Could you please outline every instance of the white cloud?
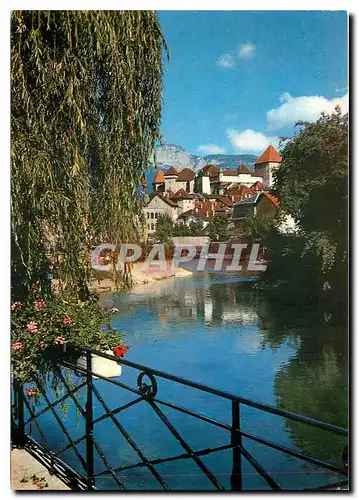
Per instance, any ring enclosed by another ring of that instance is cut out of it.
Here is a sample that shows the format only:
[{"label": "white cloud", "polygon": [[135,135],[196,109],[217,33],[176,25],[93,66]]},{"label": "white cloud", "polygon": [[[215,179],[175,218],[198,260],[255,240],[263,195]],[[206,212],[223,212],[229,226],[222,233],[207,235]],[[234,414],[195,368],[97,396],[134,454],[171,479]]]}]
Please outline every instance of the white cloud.
[{"label": "white cloud", "polygon": [[256,48],[254,44],[247,42],[246,43],[239,45],[236,55],[234,57],[233,53],[228,53],[221,55],[217,61],[217,65],[223,69],[234,69],[236,66],[237,60],[236,62],[236,57],[239,59],[246,59],[250,58],[255,55]]},{"label": "white cloud", "polygon": [[202,145],[197,148],[198,152],[205,154],[221,154],[225,153],[226,150],[214,144],[205,144],[207,145]]},{"label": "white cloud", "polygon": [[223,54],[217,61],[217,65],[222,68],[225,69],[234,69],[236,65],[234,57],[230,54]]},{"label": "white cloud", "polygon": [[243,131],[239,131],[232,129],[228,129],[227,134],[235,150],[240,153],[253,153],[255,154],[263,152],[270,144],[278,148],[279,138],[274,136],[267,136],[260,132],[249,129]]},{"label": "white cloud", "polygon": [[239,46],[237,53],[237,57],[242,59],[249,58],[253,56],[254,56],[256,48],[254,44],[248,42],[240,45]]},{"label": "white cloud", "polygon": [[348,94],[338,98],[328,99],[321,96],[308,96],[292,97],[287,91],[279,98],[282,105],[277,108],[269,110],[267,113],[268,130],[276,130],[289,125],[294,125],[295,122],[300,121],[305,121],[312,122],[317,120],[322,112],[332,113],[338,104],[341,108],[343,113],[347,112],[348,108]]}]

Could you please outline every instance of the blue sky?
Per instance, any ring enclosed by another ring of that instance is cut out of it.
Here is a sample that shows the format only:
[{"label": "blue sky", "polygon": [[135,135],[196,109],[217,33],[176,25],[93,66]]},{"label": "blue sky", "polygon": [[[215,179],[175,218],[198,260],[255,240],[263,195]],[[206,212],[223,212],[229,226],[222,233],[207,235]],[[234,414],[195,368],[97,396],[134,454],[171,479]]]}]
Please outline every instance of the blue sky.
[{"label": "blue sky", "polygon": [[300,119],[315,121],[322,110],[330,111],[339,103],[345,112],[347,103],[347,16],[345,11],[298,11],[160,11],[158,14],[162,30],[169,46],[171,59],[164,67],[164,105],[162,119],[162,131],[166,142],[181,145],[191,153],[200,154],[223,152],[230,154],[237,153],[260,153],[268,143],[277,144],[278,137],[293,133],[293,123]]}]

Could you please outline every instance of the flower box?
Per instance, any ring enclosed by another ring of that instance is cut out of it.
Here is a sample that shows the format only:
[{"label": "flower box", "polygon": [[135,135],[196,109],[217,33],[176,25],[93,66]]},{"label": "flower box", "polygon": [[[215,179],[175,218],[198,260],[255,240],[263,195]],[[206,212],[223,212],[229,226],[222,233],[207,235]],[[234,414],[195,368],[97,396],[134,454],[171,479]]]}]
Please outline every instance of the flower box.
[{"label": "flower box", "polygon": [[[119,377],[122,372],[122,368],[120,364],[113,360],[108,359],[92,353],[92,372],[108,378],[115,377]],[[81,356],[76,360],[76,364],[81,370],[86,370],[87,366],[87,361],[86,356]],[[104,354],[113,355],[113,351],[104,351]],[[100,377],[93,375],[93,379],[100,379]]]}]

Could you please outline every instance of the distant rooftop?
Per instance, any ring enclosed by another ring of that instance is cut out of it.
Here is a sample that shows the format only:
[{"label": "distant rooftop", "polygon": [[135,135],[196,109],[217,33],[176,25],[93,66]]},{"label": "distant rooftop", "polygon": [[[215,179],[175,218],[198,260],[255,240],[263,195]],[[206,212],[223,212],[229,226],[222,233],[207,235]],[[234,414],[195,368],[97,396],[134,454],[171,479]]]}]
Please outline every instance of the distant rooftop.
[{"label": "distant rooftop", "polygon": [[271,145],[267,147],[267,148],[257,159],[255,163],[255,165],[262,164],[260,163],[277,162],[277,163],[281,162],[282,158],[281,156],[275,148]]}]

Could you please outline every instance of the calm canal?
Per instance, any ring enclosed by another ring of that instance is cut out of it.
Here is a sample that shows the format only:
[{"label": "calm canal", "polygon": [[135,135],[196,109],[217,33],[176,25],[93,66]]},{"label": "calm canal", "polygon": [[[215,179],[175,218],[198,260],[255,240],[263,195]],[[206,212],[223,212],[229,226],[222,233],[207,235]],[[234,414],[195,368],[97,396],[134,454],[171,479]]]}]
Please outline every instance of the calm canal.
[{"label": "calm canal", "polygon": [[[126,334],[125,340],[131,347],[125,359],[177,375],[263,403],[269,404],[347,428],[348,367],[347,362],[347,332],[344,324],[335,324],[330,313],[321,313],[315,308],[284,305],[253,288],[253,278],[217,273],[194,272],[191,277],[165,281],[134,288],[131,292],[102,299],[120,310],[113,318],[114,325]],[[249,408],[242,408],[242,423],[245,430],[319,458],[339,464],[346,440],[300,423],[287,422],[282,418]],[[183,453],[183,449],[169,432],[149,405],[142,402],[119,414],[120,422],[149,459],[168,457]],[[341,479],[332,474],[324,473],[317,468],[245,439],[244,444],[266,471],[270,473],[283,489],[293,489],[318,486]],[[158,397],[230,424],[231,414],[229,402],[175,383],[158,379]],[[166,408],[164,412],[194,450],[226,445],[229,439],[228,432]],[[95,436],[113,467],[138,463],[138,457],[111,422],[105,420],[95,425]],[[214,487],[190,459],[155,466],[172,489],[210,490]],[[229,488],[232,459],[232,451],[226,450],[202,458],[204,462],[225,487]],[[146,468],[139,468],[120,472],[119,477],[129,489],[158,489],[158,484]],[[96,381],[96,385],[110,407],[114,408],[135,399],[135,395],[103,381]],[[243,488],[248,489],[269,489],[264,481],[243,459]],[[84,428],[70,407],[67,421],[73,437],[80,436]],[[124,366],[120,381],[136,387],[137,371]],[[111,489],[117,487],[111,477],[103,477],[96,482],[98,488]],[[74,452],[65,452],[62,458],[76,464]],[[100,458],[95,455],[97,472],[104,468]],[[95,417],[104,412],[96,399]],[[45,416],[47,426],[57,426]]]}]

